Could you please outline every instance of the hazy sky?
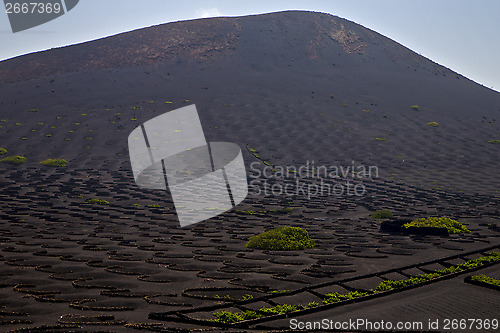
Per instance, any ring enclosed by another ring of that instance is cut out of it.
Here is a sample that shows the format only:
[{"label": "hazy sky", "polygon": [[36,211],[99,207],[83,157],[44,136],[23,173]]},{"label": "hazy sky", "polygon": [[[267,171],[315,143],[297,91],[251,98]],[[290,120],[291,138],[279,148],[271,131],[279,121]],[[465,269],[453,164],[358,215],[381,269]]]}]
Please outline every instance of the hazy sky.
[{"label": "hazy sky", "polygon": [[0,14],[0,60],[36,51],[78,43],[144,27],[169,22],[203,17],[220,16],[237,16],[285,10],[307,10],[325,12],[351,20],[378,32],[443,65],[477,82],[500,92],[500,0],[336,0],[238,1],[215,0],[211,1],[165,0],[80,0],[78,6],[64,16],[41,26],[25,31],[13,34],[4,10]]}]

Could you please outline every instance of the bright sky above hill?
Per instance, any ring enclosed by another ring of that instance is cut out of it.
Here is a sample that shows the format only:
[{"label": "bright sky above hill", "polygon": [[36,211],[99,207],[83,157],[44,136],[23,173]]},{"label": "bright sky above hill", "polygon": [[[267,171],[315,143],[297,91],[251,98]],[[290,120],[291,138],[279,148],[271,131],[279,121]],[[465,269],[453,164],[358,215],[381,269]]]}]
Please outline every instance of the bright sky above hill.
[{"label": "bright sky above hill", "polygon": [[199,0],[80,0],[79,4],[64,16],[40,26],[22,32],[12,33],[6,13],[2,8],[0,15],[0,60],[32,52],[79,43],[136,29],[169,22],[205,17],[222,16],[239,16],[286,10],[308,10],[328,13],[348,19],[380,33],[408,47],[414,51],[469,78],[490,88],[500,91],[500,0],[494,0],[333,0],[258,0],[250,1],[216,0],[203,1]]}]

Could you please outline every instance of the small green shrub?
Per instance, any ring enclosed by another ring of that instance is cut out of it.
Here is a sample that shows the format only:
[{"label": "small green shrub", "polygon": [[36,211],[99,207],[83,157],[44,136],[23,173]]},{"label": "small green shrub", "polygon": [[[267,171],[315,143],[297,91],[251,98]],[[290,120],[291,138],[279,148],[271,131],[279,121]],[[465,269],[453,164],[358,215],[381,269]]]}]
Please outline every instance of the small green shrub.
[{"label": "small green shrub", "polygon": [[394,289],[401,288],[408,286],[417,284],[440,276],[445,274],[431,273],[426,274],[422,274],[415,277],[412,277],[406,280],[386,280],[382,282],[377,286],[376,291],[386,291]]},{"label": "small green shrub", "polygon": [[329,304],[352,299],[369,295],[371,293],[369,292],[365,292],[353,291],[346,294],[341,294],[337,292],[332,293],[324,295],[327,297],[323,300],[324,305],[325,304]]},{"label": "small green shrub", "polygon": [[249,148],[249,151],[256,157],[258,157],[259,156],[256,149],[252,148]]},{"label": "small green shrub", "polygon": [[258,310],[266,315],[271,315],[287,313],[301,310],[305,308],[304,306],[300,305],[279,304],[275,306],[270,308],[262,308]]},{"label": "small green shrub", "polygon": [[500,287],[500,280],[495,279],[484,275],[476,275],[470,277],[470,280],[478,282],[480,282],[483,284],[485,284]]},{"label": "small green shrub", "polygon": [[14,156],[11,156],[1,159],[0,162],[16,165],[18,165],[22,164],[26,162],[26,158],[18,155]]},{"label": "small green shrub", "polygon": [[221,297],[220,295],[215,295],[212,297],[219,299],[225,299],[232,300],[232,297],[230,295],[226,295]]},{"label": "small green shrub", "polygon": [[250,237],[250,238],[246,245],[247,248],[251,248],[265,250],[282,250],[286,251],[295,250],[301,250],[314,247],[315,243],[309,237],[307,231],[297,227],[285,227],[281,228],[270,230],[258,235]]},{"label": "small green shrub", "polygon": [[102,205],[105,204],[109,204],[109,202],[108,201],[94,198],[92,199],[90,199],[86,200],[86,203],[93,204],[98,204]]},{"label": "small green shrub", "polygon": [[414,110],[415,111],[419,111],[422,109],[418,106],[420,105],[413,105],[409,107],[411,108],[410,109]]},{"label": "small green shrub", "polygon": [[217,318],[212,321],[227,323],[233,323],[242,321],[246,320],[259,318],[264,316],[255,311],[249,310],[245,311],[238,312],[234,313],[229,311],[226,311],[216,312],[212,314]]},{"label": "small green shrub", "polygon": [[436,122],[430,122],[426,124],[426,125],[434,127],[438,127],[440,125]]},{"label": "small green shrub", "polygon": [[500,140],[489,140],[488,143],[495,144],[500,144]]},{"label": "small green shrub", "polygon": [[257,311],[247,310],[239,312],[222,311],[213,313],[216,318],[214,321],[228,323],[232,323],[269,316],[274,315],[287,313],[302,310],[307,307],[300,305],[279,304],[272,307],[266,308],[262,308]]},{"label": "small green shrub", "polygon": [[0,155],[3,155],[7,153],[7,150],[3,148],[0,148]]},{"label": "small green shrub", "polygon": [[271,294],[278,294],[285,293],[289,292],[289,290],[273,290],[268,292]]},{"label": "small green shrub", "polygon": [[442,228],[446,228],[450,234],[469,233],[471,232],[461,223],[452,219],[444,217],[431,217],[427,218],[423,218],[415,220],[409,223],[402,225],[406,228],[415,227],[429,227]]},{"label": "small green shrub", "polygon": [[374,138],[374,140],[381,141],[385,141],[388,139],[386,138],[381,138],[378,137]]},{"label": "small green shrub", "polygon": [[54,167],[63,167],[67,166],[68,162],[64,159],[55,158],[57,159],[47,159],[39,163],[45,166]]},{"label": "small green shrub", "polygon": [[262,159],[259,155],[258,151],[256,149],[252,148],[248,148],[248,149],[253,156],[261,160],[265,165],[271,166],[273,165],[269,162]]},{"label": "small green shrub", "polygon": [[393,212],[387,209],[382,209],[384,210],[379,210],[371,214],[371,218],[383,219],[388,218],[392,218],[393,216]]}]

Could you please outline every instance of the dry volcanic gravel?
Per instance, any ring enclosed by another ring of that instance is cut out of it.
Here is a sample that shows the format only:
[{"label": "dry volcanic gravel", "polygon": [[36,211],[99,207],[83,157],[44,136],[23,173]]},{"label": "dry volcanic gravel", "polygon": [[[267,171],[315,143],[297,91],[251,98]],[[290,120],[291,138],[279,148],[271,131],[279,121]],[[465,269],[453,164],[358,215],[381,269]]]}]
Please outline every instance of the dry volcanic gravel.
[{"label": "dry volcanic gravel", "polygon": [[[372,289],[384,279],[403,279],[473,259],[500,247],[499,145],[487,142],[499,138],[500,95],[424,58],[369,29],[331,15],[305,12],[285,12],[245,17],[208,19],[160,25],[83,44],[32,54],[0,62],[0,147],[8,150],[5,156],[22,155],[28,162],[18,165],[0,163],[0,332],[134,332],[138,330],[162,332],[221,331],[231,332],[289,330],[290,318],[275,318],[228,329],[207,321],[220,309],[236,311],[286,304],[320,303],[325,293]],[[252,193],[234,210],[186,228],[179,227],[169,192],[139,189],[134,183],[127,150],[127,135],[137,126],[159,114],[196,103],[207,140],[233,142],[242,148]],[[402,291],[329,308],[314,309],[295,318],[302,321],[355,319],[420,321],[469,318],[498,319],[499,291],[464,283],[465,273]],[[389,208],[399,220],[443,215],[465,223],[471,233],[446,236],[406,234],[380,230],[381,220],[370,218],[373,211]],[[245,248],[248,237],[281,226],[303,227],[315,242],[317,247],[301,251],[264,251]],[[313,161],[316,168],[355,165],[376,166],[378,173],[365,177],[351,174],[335,179],[289,175],[268,178],[258,172],[281,166],[299,167]],[[262,189],[296,188],[298,180],[305,188],[348,183],[363,190],[360,195],[302,192],[275,195]],[[38,164],[48,158],[67,158],[68,166],[55,169]],[[498,264],[474,272],[500,279]]]}]

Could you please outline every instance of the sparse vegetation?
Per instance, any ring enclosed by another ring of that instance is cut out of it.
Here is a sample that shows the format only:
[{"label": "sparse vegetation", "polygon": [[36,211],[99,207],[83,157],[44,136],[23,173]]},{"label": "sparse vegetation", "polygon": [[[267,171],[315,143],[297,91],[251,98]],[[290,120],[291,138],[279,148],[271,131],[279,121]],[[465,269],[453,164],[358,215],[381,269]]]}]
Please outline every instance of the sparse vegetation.
[{"label": "sparse vegetation", "polygon": [[280,250],[284,251],[301,250],[314,247],[315,243],[310,239],[307,231],[297,227],[282,227],[284,228],[273,229],[258,235],[250,237],[250,238],[246,245],[247,248],[266,250]]},{"label": "sparse vegetation", "polygon": [[410,106],[410,110],[411,109],[415,111],[420,111],[421,109],[419,105],[414,105]]},{"label": "sparse vegetation", "polygon": [[250,152],[254,157],[259,158],[260,158],[258,153],[256,149],[252,148],[248,148]]},{"label": "sparse vegetation", "polygon": [[11,156],[1,159],[0,162],[6,163],[14,165],[18,165],[22,164],[26,162],[26,158],[22,156],[17,155],[15,156]]},{"label": "sparse vegetation", "polygon": [[213,321],[227,323],[234,323],[242,321],[251,319],[255,319],[264,316],[259,314],[255,311],[247,310],[245,311],[237,312],[235,313],[228,311],[215,312],[213,315],[217,318],[211,321]]},{"label": "sparse vegetation", "polygon": [[489,277],[485,275],[481,274],[482,275],[477,275],[471,276],[466,279],[466,282],[471,282],[475,284],[487,287],[492,287],[495,289],[500,289],[500,280]]},{"label": "sparse vegetation", "polygon": [[67,166],[68,162],[64,159],[57,158],[55,159],[47,159],[39,163],[45,166],[54,167],[63,167]]},{"label": "sparse vegetation", "polygon": [[257,311],[247,310],[235,313],[228,311],[215,312],[214,315],[217,318],[213,321],[228,323],[232,323],[239,322],[245,320],[254,319],[278,314],[289,313],[307,308],[301,305],[278,304],[278,305],[271,307],[263,307]]},{"label": "sparse vegetation", "polygon": [[341,294],[337,292],[324,295],[328,298],[324,298],[323,303],[326,304],[334,303],[338,302],[352,299],[369,295],[370,294],[374,292],[366,292],[352,291],[346,294]]},{"label": "sparse vegetation", "polygon": [[[342,294],[337,292],[326,294],[322,304],[328,304],[351,300],[390,290],[407,287],[413,285],[419,284],[426,281],[443,276],[463,271],[495,262],[500,262],[500,252],[491,252],[479,258],[470,260],[464,263],[455,265],[429,273],[417,275],[405,280],[387,280],[383,281],[374,289],[366,291],[352,291],[346,294]],[[318,302],[310,302],[307,306],[301,305],[297,305],[279,304],[273,307],[260,309],[255,311],[249,310],[238,312],[223,311],[214,313],[215,318],[213,321],[228,323],[232,323],[259,318],[267,316],[292,312],[314,307],[319,306]],[[478,276],[478,279],[489,282],[491,278]],[[499,280],[494,280],[493,283],[495,283]]]},{"label": "sparse vegetation", "polygon": [[278,294],[285,293],[289,292],[289,290],[273,290],[268,292],[271,294]]},{"label": "sparse vegetation", "polygon": [[426,124],[426,125],[434,127],[438,127],[440,125],[436,122],[430,122]]},{"label": "sparse vegetation", "polygon": [[0,155],[3,155],[7,153],[7,150],[3,148],[0,148]]},{"label": "sparse vegetation", "polygon": [[418,275],[406,280],[386,280],[380,283],[377,287],[375,291],[385,291],[417,284],[422,282],[442,276],[455,273],[462,271],[491,263],[500,261],[500,252],[491,252],[484,256],[476,259],[473,259],[461,264],[453,265],[447,268],[443,269],[437,270],[431,273],[423,274]]},{"label": "sparse vegetation", "polygon": [[371,218],[384,219],[388,218],[392,218],[393,216],[393,212],[387,209],[382,209],[384,210],[379,210],[371,214]]},{"label": "sparse vegetation", "polygon": [[110,203],[106,200],[103,200],[95,198],[91,199],[86,200],[86,203],[93,204],[99,204],[101,205],[108,204]]},{"label": "sparse vegetation", "polygon": [[402,225],[406,228],[415,227],[425,227],[442,228],[446,228],[450,234],[471,233],[463,224],[459,222],[446,217],[430,217],[428,218],[423,218],[415,220],[409,223]]},{"label": "sparse vegetation", "polygon": [[384,137],[383,138],[377,137],[375,138],[374,139],[374,140],[381,141],[385,141],[388,139]]},{"label": "sparse vegetation", "polygon": [[271,164],[267,161],[262,159],[259,155],[256,149],[255,149],[248,147],[248,149],[252,155],[258,159],[263,163],[266,165],[271,166]]},{"label": "sparse vegetation", "polygon": [[500,144],[500,140],[496,139],[494,140],[489,140],[488,143],[495,144]]},{"label": "sparse vegetation", "polygon": [[[240,298],[234,298],[230,295],[227,295],[221,296],[217,294],[212,297],[218,299],[233,300],[246,300],[253,299],[254,297],[254,296],[250,294],[246,294],[244,295]],[[207,297],[206,295],[205,297]]]},{"label": "sparse vegetation", "polygon": [[263,214],[267,214],[267,211],[263,211],[245,210],[236,210],[234,211],[238,214],[245,215],[254,215]]},{"label": "sparse vegetation", "polygon": [[275,209],[271,210],[258,210],[260,211],[252,210],[235,210],[235,213],[242,215],[257,215],[264,216],[272,214],[288,214],[292,212],[294,208],[288,207],[287,208],[279,209],[280,210]]}]

